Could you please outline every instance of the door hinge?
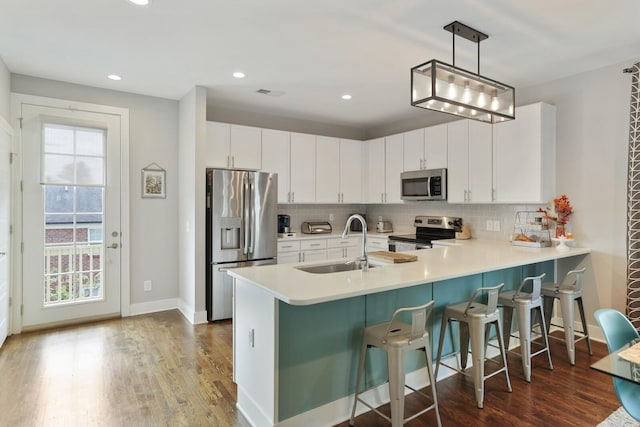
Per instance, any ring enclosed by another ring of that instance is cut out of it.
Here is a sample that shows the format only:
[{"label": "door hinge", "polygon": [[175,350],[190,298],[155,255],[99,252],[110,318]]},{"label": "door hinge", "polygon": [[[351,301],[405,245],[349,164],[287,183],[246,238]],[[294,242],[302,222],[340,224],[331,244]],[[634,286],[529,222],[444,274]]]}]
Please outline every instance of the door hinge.
[{"label": "door hinge", "polygon": [[24,242],[21,242],[21,253],[24,253]]},{"label": "door hinge", "polygon": [[24,312],[24,306],[25,305],[21,304],[20,309],[20,315],[22,316]]},{"label": "door hinge", "polygon": [[9,153],[9,164],[12,165],[13,161],[13,160],[15,153]]},{"label": "door hinge", "polygon": [[23,182],[21,179],[20,184],[20,192],[23,192]]},{"label": "door hinge", "polygon": [[22,125],[23,119],[21,116],[19,119],[18,117],[19,125],[20,129],[22,129]]},{"label": "door hinge", "polygon": [[11,225],[9,225],[9,234],[12,234],[13,232],[13,226]]},{"label": "door hinge", "polygon": [[9,305],[11,308],[12,304],[12,297],[9,297]]}]

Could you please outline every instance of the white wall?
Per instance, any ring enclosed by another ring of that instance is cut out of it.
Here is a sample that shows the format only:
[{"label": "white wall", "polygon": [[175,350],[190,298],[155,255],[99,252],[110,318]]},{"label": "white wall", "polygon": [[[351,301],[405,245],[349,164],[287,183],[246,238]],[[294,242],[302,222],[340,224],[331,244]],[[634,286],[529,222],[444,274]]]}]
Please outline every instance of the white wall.
[{"label": "white wall", "polygon": [[8,69],[0,56],[0,116],[4,118],[8,123],[10,118],[10,73]]},{"label": "white wall", "polygon": [[[10,76],[12,92],[128,108],[130,113],[130,200],[130,205],[122,208],[130,210],[131,250],[131,304],[144,304],[152,301],[175,300],[178,296],[178,239],[177,232],[178,176],[178,102],[170,100],[84,86],[14,74]],[[167,170],[167,199],[141,199],[141,170],[153,161]],[[150,279],[154,288],[149,292],[144,292],[142,283]]]},{"label": "white wall", "polygon": [[627,158],[628,154],[631,74],[622,74],[622,69],[631,65],[630,61],[518,91],[519,104],[539,100],[557,105],[557,194],[567,194],[575,210],[570,220],[573,232],[583,245],[592,249],[592,272],[586,276],[585,293],[585,309],[590,317],[595,309],[602,307],[612,307],[624,312],[626,297],[626,199]]},{"label": "white wall", "polygon": [[204,147],[206,136],[206,90],[201,87],[195,87],[179,101],[179,174],[179,217],[177,225],[179,236],[179,294],[181,302],[180,311],[193,323],[206,322],[205,281],[205,180]]}]

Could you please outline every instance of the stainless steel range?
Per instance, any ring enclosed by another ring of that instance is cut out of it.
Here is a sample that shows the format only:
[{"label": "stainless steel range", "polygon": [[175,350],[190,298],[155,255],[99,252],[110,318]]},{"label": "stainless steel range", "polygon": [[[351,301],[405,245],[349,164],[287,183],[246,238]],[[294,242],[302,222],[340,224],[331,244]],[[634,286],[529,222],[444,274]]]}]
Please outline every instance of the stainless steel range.
[{"label": "stainless steel range", "polygon": [[403,235],[389,235],[389,251],[396,252],[401,252],[420,249],[427,249],[432,247],[432,240],[451,239],[455,238],[455,233],[461,231],[462,225],[462,218],[441,216],[416,216],[414,222],[414,226],[416,230],[415,234]]}]

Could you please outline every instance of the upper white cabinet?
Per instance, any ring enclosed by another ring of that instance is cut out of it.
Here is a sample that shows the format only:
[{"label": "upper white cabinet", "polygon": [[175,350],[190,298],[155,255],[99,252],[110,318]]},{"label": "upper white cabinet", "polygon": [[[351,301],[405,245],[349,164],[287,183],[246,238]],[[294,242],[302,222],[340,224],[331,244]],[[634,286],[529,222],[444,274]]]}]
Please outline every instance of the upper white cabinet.
[{"label": "upper white cabinet", "polygon": [[397,134],[385,138],[385,203],[401,203],[401,185],[400,176],[403,171],[403,134]]},{"label": "upper white cabinet", "polygon": [[385,189],[385,138],[378,138],[365,142],[366,162],[366,193],[365,202],[372,203],[384,203]]},{"label": "upper white cabinet", "polygon": [[363,199],[363,142],[358,140],[340,139],[340,203],[361,203]]},{"label": "upper white cabinet", "polygon": [[495,191],[494,201],[500,203],[545,203],[555,196],[555,192],[556,108],[552,105],[541,103],[537,103],[516,108],[516,119],[494,125],[493,146],[494,174],[493,182]]},{"label": "upper white cabinet", "polygon": [[315,191],[316,165],[316,135],[296,133],[290,133],[290,197],[289,199],[291,203],[314,203],[316,198]]},{"label": "upper white cabinet", "polygon": [[323,203],[340,203],[340,178],[339,174],[340,154],[340,142],[338,138],[322,136],[317,136],[316,139],[316,201]]},{"label": "upper white cabinet", "polygon": [[244,169],[257,170],[261,168],[261,128],[216,122],[207,122],[207,166],[212,167],[235,169]]},{"label": "upper white cabinet", "polygon": [[366,202],[373,203],[400,203],[400,175],[403,171],[403,135],[399,134],[384,138],[379,138],[365,142],[366,148],[366,168],[367,172],[366,195]]},{"label": "upper white cabinet", "polygon": [[290,188],[290,133],[283,131],[267,129],[262,129],[262,170],[268,172],[273,172],[278,174],[278,203],[286,203],[290,202],[291,193]]},{"label": "upper white cabinet", "polygon": [[404,171],[411,171],[425,169],[447,168],[447,125],[444,124],[406,132],[403,134],[404,138],[404,155]]},{"label": "upper white cabinet", "polygon": [[488,124],[471,120],[462,120],[448,123],[447,128],[448,198],[449,203],[490,203],[492,199],[492,127]]}]

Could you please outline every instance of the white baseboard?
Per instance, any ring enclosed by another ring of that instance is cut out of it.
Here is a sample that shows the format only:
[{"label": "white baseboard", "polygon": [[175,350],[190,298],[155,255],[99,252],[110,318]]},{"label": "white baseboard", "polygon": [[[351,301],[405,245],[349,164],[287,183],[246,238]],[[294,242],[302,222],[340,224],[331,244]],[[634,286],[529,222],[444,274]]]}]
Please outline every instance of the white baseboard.
[{"label": "white baseboard", "polygon": [[147,302],[143,303],[131,304],[129,314],[131,316],[151,313],[175,309],[179,307],[179,298],[171,298],[169,299],[159,300]]}]

